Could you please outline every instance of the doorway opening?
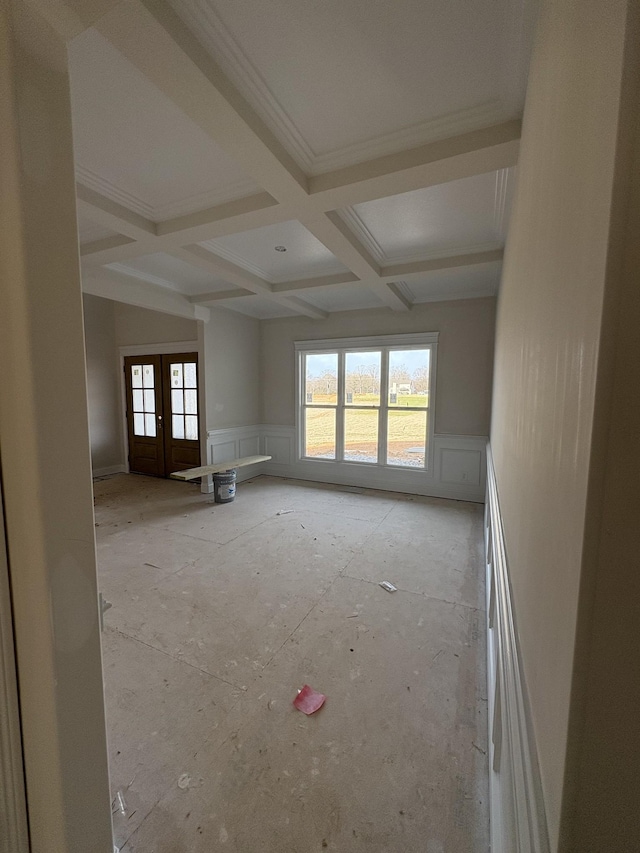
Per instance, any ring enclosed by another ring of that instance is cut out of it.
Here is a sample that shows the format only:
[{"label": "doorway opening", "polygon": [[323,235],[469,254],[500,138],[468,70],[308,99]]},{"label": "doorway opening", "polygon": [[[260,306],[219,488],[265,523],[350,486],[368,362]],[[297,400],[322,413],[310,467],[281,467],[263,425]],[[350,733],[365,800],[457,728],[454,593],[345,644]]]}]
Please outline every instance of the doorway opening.
[{"label": "doorway opening", "polygon": [[159,477],[167,477],[173,472],[199,466],[201,458],[200,447],[198,353],[194,352],[165,354],[144,354],[124,357],[124,365],[129,471]]}]

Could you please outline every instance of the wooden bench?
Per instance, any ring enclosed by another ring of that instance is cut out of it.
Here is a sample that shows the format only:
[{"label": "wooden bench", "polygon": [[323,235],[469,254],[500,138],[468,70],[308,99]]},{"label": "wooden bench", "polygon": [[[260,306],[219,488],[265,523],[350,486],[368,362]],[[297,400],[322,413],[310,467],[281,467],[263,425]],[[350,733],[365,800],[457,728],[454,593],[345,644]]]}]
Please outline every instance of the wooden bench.
[{"label": "wooden bench", "polygon": [[187,469],[169,474],[171,478],[186,481],[251,465],[272,460],[272,456],[267,456],[255,455],[231,460],[216,464]]}]

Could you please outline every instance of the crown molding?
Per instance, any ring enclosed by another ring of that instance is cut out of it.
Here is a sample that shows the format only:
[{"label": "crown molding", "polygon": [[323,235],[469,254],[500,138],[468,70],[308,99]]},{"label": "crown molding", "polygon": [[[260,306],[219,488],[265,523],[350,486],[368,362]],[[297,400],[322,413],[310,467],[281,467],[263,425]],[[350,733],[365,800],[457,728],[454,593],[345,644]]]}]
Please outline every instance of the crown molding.
[{"label": "crown molding", "polygon": [[365,247],[380,267],[386,259],[385,253],[380,245],[353,207],[348,207],[336,212]]},{"label": "crown molding", "polygon": [[76,164],[76,177],[78,182],[153,222],[168,220],[252,195],[256,192],[257,185],[253,181],[247,180],[239,181],[221,188],[200,193],[179,200],[154,205],[149,203],[84,166]]},{"label": "crown molding", "polygon": [[172,7],[216,60],[221,59],[225,71],[259,116],[283,144],[303,171],[311,173],[316,155],[273,94],[262,76],[209,3],[204,0],[171,0]]},{"label": "crown molding", "polygon": [[410,286],[407,282],[403,281],[396,281],[394,283],[398,291],[412,304],[415,302],[415,295],[412,290]]},{"label": "crown molding", "polygon": [[506,203],[507,199],[510,180],[512,173],[511,168],[506,168],[497,171],[496,176],[495,198],[494,209],[494,226],[498,235],[504,240],[505,236],[504,230],[505,226]]},{"label": "crown molding", "polygon": [[310,175],[315,176],[357,164],[459,135],[499,124],[520,117],[520,113],[509,111],[496,98],[476,106],[438,117],[333,151],[316,156],[311,166]]},{"label": "crown molding", "polygon": [[168,220],[250,196],[262,190],[254,181],[246,179],[219,188],[190,196],[180,200],[154,206],[154,218],[158,221]]},{"label": "crown molding", "polygon": [[520,116],[521,107],[506,106],[500,98],[492,99],[478,105],[406,127],[332,151],[321,153],[314,151],[228,28],[206,0],[171,0],[171,5],[211,55],[222,64],[224,71],[255,111],[284,146],[303,171],[311,177],[380,157],[507,121]]},{"label": "crown molding", "polygon": [[75,169],[77,181],[92,190],[118,203],[149,220],[153,220],[153,207],[135,195],[121,188],[87,167],[77,163]]}]

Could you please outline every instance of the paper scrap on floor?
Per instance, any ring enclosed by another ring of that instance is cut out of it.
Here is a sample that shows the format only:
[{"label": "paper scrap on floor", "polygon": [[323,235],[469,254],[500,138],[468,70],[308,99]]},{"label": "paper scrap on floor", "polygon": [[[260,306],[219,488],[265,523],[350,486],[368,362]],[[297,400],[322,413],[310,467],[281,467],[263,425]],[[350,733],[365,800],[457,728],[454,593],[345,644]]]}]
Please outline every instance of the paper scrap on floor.
[{"label": "paper scrap on floor", "polygon": [[308,715],[312,714],[318,710],[325,702],[326,696],[313,690],[310,686],[305,684],[293,701],[294,706],[299,710]]}]

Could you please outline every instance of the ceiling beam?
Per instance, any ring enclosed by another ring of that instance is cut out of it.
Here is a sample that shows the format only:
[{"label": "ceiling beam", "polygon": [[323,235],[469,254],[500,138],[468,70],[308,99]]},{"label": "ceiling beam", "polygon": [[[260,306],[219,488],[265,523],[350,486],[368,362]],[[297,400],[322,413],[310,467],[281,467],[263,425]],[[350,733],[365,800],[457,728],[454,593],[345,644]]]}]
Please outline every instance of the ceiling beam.
[{"label": "ceiling beam", "polygon": [[310,196],[315,206],[325,210],[334,210],[377,199],[396,195],[516,165],[522,124],[518,119],[431,143],[410,150],[389,155],[310,178],[309,182]]},{"label": "ceiling beam", "polygon": [[346,272],[311,278],[296,280],[292,280],[273,284],[272,287],[274,293],[298,292],[318,287],[339,287],[346,284],[361,283],[361,280],[355,274]]},{"label": "ceiling beam", "polygon": [[419,272],[408,264],[382,269],[335,211],[360,203],[512,166],[517,160],[521,122],[512,121],[442,140],[318,176],[307,177],[269,129],[229,81],[198,39],[164,0],[131,0],[103,16],[95,25],[105,38],[264,188],[264,192],[161,223],[152,223],[120,206],[107,206],[98,194],[85,188],[80,192],[82,204],[101,213],[103,223],[136,242],[98,242],[83,247],[83,255],[95,263],[104,264],[154,252],[165,252],[208,271],[237,287],[261,295],[311,317],[325,313],[277,287],[197,245],[206,240],[293,219],[300,221],[347,268],[349,277],[374,291],[384,304],[397,311],[407,311],[412,306],[394,283]]},{"label": "ceiling beam", "polygon": [[28,4],[42,16],[64,41],[68,41],[92,26],[101,17],[121,2],[121,0],[27,0]]},{"label": "ceiling beam", "polygon": [[422,277],[427,274],[443,270],[501,262],[505,251],[501,248],[497,249],[471,253],[464,253],[446,257],[436,258],[426,260],[383,267],[381,271],[381,278],[385,281],[409,280]]},{"label": "ceiling beam", "polygon": [[350,270],[381,299],[384,304],[396,311],[409,311],[412,305],[396,289],[380,279],[380,268],[337,213],[331,211],[312,218],[306,217],[301,219],[303,225],[334,254],[334,256]]},{"label": "ceiling beam", "polygon": [[[266,192],[247,197],[169,220],[153,223],[155,233],[141,233],[137,239],[108,238],[81,246],[81,254],[95,264],[105,264],[125,261],[133,258],[215,238],[297,218],[294,210],[277,202]],[[126,214],[145,220],[129,210],[77,182],[78,208],[94,221],[98,221],[122,235],[132,232],[130,228],[141,225],[137,220],[131,221]]]},{"label": "ceiling beam", "polygon": [[147,282],[105,268],[83,267],[82,274],[82,289],[85,293],[147,309],[195,320],[209,321],[210,315],[209,309],[192,303],[182,295],[167,288]]},{"label": "ceiling beam", "polygon": [[202,293],[186,297],[191,303],[199,304],[234,298],[238,298],[255,295],[253,291],[241,288],[236,288],[232,290],[225,290]]},{"label": "ceiling beam", "polygon": [[155,223],[136,213],[80,183],[76,183],[76,194],[78,210],[85,212],[93,220],[121,234],[136,240],[144,240],[150,237],[155,237],[157,232]]},{"label": "ceiling beam", "polygon": [[[389,283],[414,279],[441,270],[502,262],[504,252],[502,248],[497,249],[470,253],[465,253],[384,267],[380,269],[380,279],[384,282]],[[337,273],[337,274],[313,278],[281,282],[272,285],[274,292],[286,294],[300,292],[318,287],[340,287],[347,284],[371,285],[371,280],[362,280],[350,273]]]},{"label": "ceiling beam", "polygon": [[95,26],[118,50],[218,144],[250,175],[268,192],[282,202],[307,195],[307,177],[282,145],[226,77],[212,57],[165,0],[133,0],[101,18]]},{"label": "ceiling beam", "polygon": [[196,244],[171,250],[170,254],[179,259],[196,266],[240,288],[251,291],[255,295],[261,295],[283,306],[315,319],[327,317],[326,312],[305,302],[297,297],[284,295],[274,292],[271,283]]}]

